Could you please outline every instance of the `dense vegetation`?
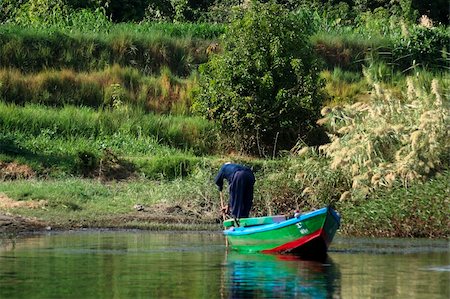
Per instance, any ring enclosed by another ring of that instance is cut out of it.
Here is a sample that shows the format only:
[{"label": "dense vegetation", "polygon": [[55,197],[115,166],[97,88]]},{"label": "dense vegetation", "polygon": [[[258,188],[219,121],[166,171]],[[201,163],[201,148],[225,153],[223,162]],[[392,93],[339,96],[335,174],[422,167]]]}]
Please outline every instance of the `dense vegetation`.
[{"label": "dense vegetation", "polygon": [[[15,17],[20,17],[31,12],[36,16],[49,19],[56,18],[63,19],[66,12],[72,10],[91,10],[102,9],[114,22],[132,22],[144,20],[157,21],[196,22],[202,21],[215,22],[222,22],[226,20],[232,15],[231,8],[249,4],[252,1],[240,0],[212,0],[200,1],[188,0],[184,1],[176,0],[89,0],[85,1],[75,0],[25,0],[4,0],[1,4],[2,9],[1,20],[7,21]],[[359,18],[365,18],[364,14],[375,12],[390,12],[412,21],[422,15],[427,15],[435,21],[448,24],[449,18],[449,8],[446,0],[400,0],[396,1],[388,0],[279,0],[275,2],[291,10],[297,9],[305,6],[317,8],[325,15],[331,15],[330,18],[341,22],[350,23]],[[56,12],[51,14],[45,16],[45,12]]]},{"label": "dense vegetation", "polygon": [[312,30],[307,26],[311,21],[311,16],[306,13],[293,14],[275,4],[263,5],[256,4],[244,17],[231,23],[224,38],[222,53],[213,57],[207,64],[201,66],[199,88],[195,103],[197,110],[210,119],[216,120],[222,125],[222,129],[230,133],[234,138],[237,146],[245,150],[253,150],[261,155],[274,152],[278,146],[283,149],[291,148],[299,137],[304,139],[308,132],[313,129],[323,100],[320,92],[321,84],[319,76],[317,59],[309,39]]},{"label": "dense vegetation", "polygon": [[[40,218],[61,226],[155,226],[146,221],[199,222],[213,224],[219,219],[219,202],[211,180],[221,163],[230,160],[251,165],[258,176],[253,215],[288,213],[297,208],[307,210],[331,204],[341,212],[345,220],[342,231],[349,234],[400,236],[444,237],[449,235],[447,219],[450,139],[448,128],[449,106],[448,6],[435,7],[436,1],[324,1],[308,0],[270,1],[186,1],[166,0],[150,1],[3,0],[0,6],[0,209]],[[141,214],[130,214],[137,203],[156,216],[152,218]],[[20,202],[2,209],[2,199],[6,196]],[[40,202],[39,209],[31,209],[25,203]]]}]

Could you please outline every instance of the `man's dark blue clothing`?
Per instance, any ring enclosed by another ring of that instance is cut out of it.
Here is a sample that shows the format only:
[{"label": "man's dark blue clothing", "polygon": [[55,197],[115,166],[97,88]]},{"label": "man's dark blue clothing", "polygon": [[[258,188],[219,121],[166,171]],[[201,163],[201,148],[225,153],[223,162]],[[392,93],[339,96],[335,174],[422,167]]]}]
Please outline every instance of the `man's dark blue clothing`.
[{"label": "man's dark blue clothing", "polygon": [[215,179],[215,182],[221,192],[223,188],[223,180],[225,179],[229,182],[230,204],[229,202],[232,216],[239,218],[245,218],[249,216],[253,200],[253,187],[255,182],[255,178],[250,168],[237,164],[228,163],[223,165],[220,170]]}]

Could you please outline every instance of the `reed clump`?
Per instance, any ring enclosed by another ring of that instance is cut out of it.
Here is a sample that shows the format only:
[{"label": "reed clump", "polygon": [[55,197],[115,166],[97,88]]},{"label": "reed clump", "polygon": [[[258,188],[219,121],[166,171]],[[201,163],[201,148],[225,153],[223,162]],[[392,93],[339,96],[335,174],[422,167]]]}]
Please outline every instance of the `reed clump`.
[{"label": "reed clump", "polygon": [[358,194],[366,195],[380,188],[390,188],[397,184],[407,187],[424,180],[439,171],[449,167],[448,155],[450,148],[450,138],[448,129],[449,111],[449,96],[443,93],[441,82],[437,79],[432,80],[431,86],[420,86],[415,78],[409,77],[402,97],[394,96],[389,90],[385,89],[379,84],[374,84],[373,101],[366,103],[360,102],[322,109],[322,113],[324,117],[321,121],[331,132],[331,143],[321,146],[320,150],[329,160],[331,170],[343,172],[352,181],[349,189],[342,193],[341,199],[345,200]]},{"label": "reed clump", "polygon": [[299,143],[290,156],[281,164],[282,172],[277,169],[266,169],[258,183],[259,193],[255,199],[255,211],[258,215],[283,213],[291,216],[295,209],[306,211],[329,205],[336,207],[346,221],[342,228],[342,232],[354,235],[400,237],[434,237],[448,235],[448,222],[444,207],[448,205],[448,171],[450,159],[449,112],[448,75],[432,78],[429,72],[406,78],[401,89],[392,91],[385,84],[375,83],[371,92],[371,100],[324,107],[321,112],[324,117],[318,121],[327,128],[331,142],[319,147],[307,147]]}]

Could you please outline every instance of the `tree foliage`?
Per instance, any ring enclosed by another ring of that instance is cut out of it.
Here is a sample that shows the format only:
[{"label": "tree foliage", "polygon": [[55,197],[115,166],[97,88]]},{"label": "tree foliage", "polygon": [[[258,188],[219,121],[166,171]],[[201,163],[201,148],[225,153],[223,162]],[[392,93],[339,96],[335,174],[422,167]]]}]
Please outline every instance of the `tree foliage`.
[{"label": "tree foliage", "polygon": [[69,14],[69,8],[63,0],[30,0],[22,5],[15,12],[15,19],[16,23],[23,25],[29,25],[34,26],[43,24],[46,25],[52,25],[56,24],[65,23],[66,19]]},{"label": "tree foliage", "polygon": [[[204,0],[200,1],[194,0],[62,0],[63,4],[74,9],[88,9],[93,10],[104,7],[107,16],[115,22],[123,22],[148,20],[155,21],[196,22],[228,22],[233,7],[245,7],[249,1],[245,0]],[[448,0],[272,0],[292,11],[302,8],[313,9],[330,18],[339,19],[351,24],[363,13],[371,13],[378,9],[385,9],[392,15],[398,16],[413,23],[422,15],[426,15],[437,23],[449,24],[449,9]],[[32,0],[0,0],[0,23],[9,20],[14,13],[20,6],[25,5],[29,2],[37,2]],[[44,7],[54,4],[56,0],[45,0],[41,2]],[[267,0],[256,0],[263,3],[268,2]]]},{"label": "tree foliage", "polygon": [[244,14],[233,21],[224,36],[222,53],[214,56],[208,63],[200,67],[200,80],[194,108],[210,119],[217,120],[222,126],[223,131],[232,134],[240,145],[240,149],[254,151],[259,150],[259,154],[270,153],[275,145],[278,149],[290,147],[313,127],[321,101],[319,90],[321,86],[315,56],[309,40],[313,28],[310,16],[306,13],[293,14],[274,2],[264,4],[253,2]]}]

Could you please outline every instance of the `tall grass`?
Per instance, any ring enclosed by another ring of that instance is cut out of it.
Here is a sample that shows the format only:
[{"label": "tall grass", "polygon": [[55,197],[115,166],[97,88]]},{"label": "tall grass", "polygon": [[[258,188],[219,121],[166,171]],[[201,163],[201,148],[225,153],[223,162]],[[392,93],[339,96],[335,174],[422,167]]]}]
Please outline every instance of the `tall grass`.
[{"label": "tall grass", "polygon": [[448,41],[450,37],[448,27],[442,26],[432,27],[426,27],[420,24],[407,26],[402,22],[397,23],[395,30],[376,34],[384,25],[382,20],[378,20],[379,28],[364,27],[364,25],[349,28],[344,31],[320,31],[312,37],[312,42],[317,52],[324,62],[327,69],[331,70],[335,67],[353,71],[360,70],[364,65],[385,63],[395,70],[410,74],[414,72],[415,67],[425,68],[429,70],[448,70],[449,66],[448,52],[449,53]]},{"label": "tall grass", "polygon": [[0,62],[3,67],[16,68],[24,72],[35,72],[50,68],[68,68],[80,71],[87,71],[103,69],[108,65],[118,64],[124,67],[131,66],[146,74],[158,73],[163,66],[168,68],[177,75],[188,75],[198,64],[206,61],[207,57],[206,49],[210,43],[210,40],[196,39],[189,37],[171,37],[154,31],[131,34],[123,28],[111,33],[73,33],[62,31],[55,31],[47,29],[33,29],[2,25],[0,29]]},{"label": "tall grass", "polygon": [[[283,172],[268,171],[260,185],[262,189],[260,196],[255,199],[261,215],[269,213],[290,213],[295,209],[308,210],[331,204],[350,214],[354,227],[345,228],[355,234],[355,229],[360,229],[364,232],[392,236],[405,236],[405,231],[400,230],[403,218],[393,210],[394,205],[376,212],[372,208],[393,196],[403,210],[414,207],[425,207],[427,199],[421,199],[418,203],[420,185],[436,179],[445,186],[440,174],[450,167],[450,140],[448,125],[450,103],[448,74],[435,78],[435,74],[423,72],[400,82],[402,88],[393,92],[380,83],[374,83],[370,101],[351,103],[336,103],[331,107],[324,107],[322,111],[324,118],[318,122],[327,126],[332,142],[318,148],[300,147],[292,151],[298,154],[289,158],[282,166]],[[398,227],[391,227],[392,223],[381,224],[379,219],[375,219],[373,223],[382,227],[378,232],[373,232],[373,227],[369,225],[370,229],[365,229],[361,222],[357,220],[356,210],[364,217],[384,215],[391,217]],[[436,225],[444,218],[441,212],[436,215],[436,219],[424,221],[428,213],[420,213],[420,220],[428,225],[424,232],[408,232],[406,235],[422,236],[437,233],[442,236],[442,231]],[[446,196],[436,193],[437,202],[432,203],[435,210],[444,209]],[[401,194],[409,192],[413,192],[400,198]],[[372,204],[366,203],[371,200],[377,201]],[[414,230],[418,227],[409,223]],[[355,209],[355,205],[362,208]]]},{"label": "tall grass", "polygon": [[327,125],[333,134],[332,143],[321,146],[321,150],[330,160],[330,169],[344,172],[352,182],[351,188],[342,194],[341,199],[346,199],[350,196],[360,194],[366,195],[374,190],[385,187],[391,187],[398,184],[408,187],[429,177],[441,170],[449,167],[450,138],[448,130],[449,108],[449,96],[442,89],[448,76],[443,79],[433,79],[429,86],[422,86],[415,78],[409,77],[403,89],[403,96],[396,95],[385,89],[378,83],[374,83],[373,100],[368,103],[358,103],[339,106],[332,108],[325,107],[322,112],[325,117],[319,122]]},{"label": "tall grass", "polygon": [[368,39],[354,32],[336,35],[334,34],[320,32],[312,37],[312,42],[318,55],[322,58],[325,63],[325,66],[329,71],[337,67],[347,71],[360,71],[366,62],[366,58],[376,56],[383,60],[384,53],[386,53],[390,47],[391,43],[389,39],[380,37],[376,38]]},{"label": "tall grass", "polygon": [[18,106],[0,102],[0,161],[17,165],[28,165],[38,177],[65,177],[70,176],[99,177],[106,180],[142,177],[154,179],[172,179],[186,176],[193,172],[203,160],[200,156],[213,153],[217,138],[215,125],[203,119],[192,117],[154,115],[141,112],[137,109],[128,109],[124,106],[105,110],[94,110],[90,108],[67,106],[63,108],[51,108],[35,105]]},{"label": "tall grass", "polygon": [[175,23],[153,22],[142,22],[138,24],[132,23],[118,23],[111,27],[109,31],[112,35],[114,34],[125,33],[129,35],[142,35],[146,36],[149,35],[170,37],[187,38],[197,39],[214,40],[218,39],[221,35],[225,33],[225,24],[201,23]]},{"label": "tall grass", "polygon": [[365,79],[360,72],[355,72],[345,71],[336,66],[332,72],[327,70],[321,73],[321,77],[325,79],[325,85],[324,89],[327,99],[326,104],[330,106],[344,102],[351,103],[368,99],[368,85]]},{"label": "tall grass", "polygon": [[375,192],[369,196],[368,200],[360,202],[356,205],[353,202],[345,201],[338,203],[337,207],[342,216],[346,223],[341,227],[340,232],[346,235],[361,236],[396,237],[447,238],[450,233],[450,220],[448,216],[448,210],[449,200],[448,195],[450,191],[449,180],[450,182],[450,172],[447,170],[427,181],[422,184],[417,184],[407,188],[382,189]]},{"label": "tall grass", "polygon": [[35,105],[26,105],[22,107],[10,104],[0,103],[0,127],[3,132],[21,133],[31,136],[38,136],[47,135],[51,138],[62,138],[66,139],[77,138],[85,138],[89,140],[100,138],[120,139],[122,135],[129,139],[152,138],[163,144],[185,150],[191,150],[197,153],[208,153],[213,149],[216,138],[215,126],[207,121],[199,118],[191,117],[155,115],[142,113],[137,110],[117,109],[98,111],[87,108],[66,107],[58,109],[53,109]]},{"label": "tall grass", "polygon": [[192,88],[195,83],[195,77],[184,79],[176,77],[167,68],[163,68],[158,76],[144,76],[137,69],[129,67],[123,68],[118,65],[114,65],[103,70],[86,73],[78,73],[70,69],[56,70],[50,69],[35,73],[24,74],[15,69],[0,69],[0,97],[6,102],[19,104],[32,103],[56,107],[67,105],[73,105],[93,107],[114,107],[122,105],[129,105],[145,111],[159,113],[189,114],[191,103],[190,97]]},{"label": "tall grass", "polygon": [[[16,9],[16,14],[9,14],[9,19],[5,20],[5,24],[14,24],[24,28],[35,29],[39,29],[77,33],[86,33],[99,32],[103,34],[116,34],[120,33],[130,35],[151,35],[171,37],[186,37],[202,39],[215,39],[224,33],[226,27],[222,24],[200,23],[160,22],[150,22],[142,21],[139,23],[113,23],[102,8],[91,9],[80,9],[74,10],[66,6],[60,1],[61,10],[56,7],[39,7],[39,5],[35,5],[35,9],[30,9],[25,4],[22,9]],[[57,6],[57,2],[52,4]]]}]

